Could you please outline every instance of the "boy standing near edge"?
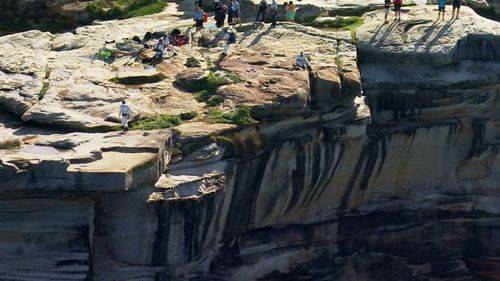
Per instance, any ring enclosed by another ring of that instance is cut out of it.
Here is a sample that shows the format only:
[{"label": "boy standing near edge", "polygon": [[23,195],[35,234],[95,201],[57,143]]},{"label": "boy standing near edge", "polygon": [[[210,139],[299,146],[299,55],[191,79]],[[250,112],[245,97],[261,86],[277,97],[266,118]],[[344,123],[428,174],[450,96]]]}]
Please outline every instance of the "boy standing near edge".
[{"label": "boy standing near edge", "polygon": [[271,26],[274,27],[276,27],[277,15],[277,4],[276,0],[272,0],[271,5],[271,10],[272,22]]},{"label": "boy standing near edge", "polygon": [[396,15],[395,20],[401,21],[401,14],[402,0],[394,0],[393,4],[394,2],[395,17]]},{"label": "boy standing near edge", "polygon": [[460,18],[459,17],[459,12],[461,5],[461,1],[463,0],[453,0],[453,5],[452,18],[452,20],[455,15],[455,9],[456,11],[456,19]]},{"label": "boy standing near edge", "polygon": [[385,1],[384,4],[384,12],[385,14],[384,19],[384,23],[387,24],[388,22],[388,15],[390,10],[391,0],[383,0]]},{"label": "boy standing near edge", "polygon": [[438,22],[442,13],[442,20],[444,20],[444,16],[445,10],[446,0],[438,0],[438,20],[437,18]]}]

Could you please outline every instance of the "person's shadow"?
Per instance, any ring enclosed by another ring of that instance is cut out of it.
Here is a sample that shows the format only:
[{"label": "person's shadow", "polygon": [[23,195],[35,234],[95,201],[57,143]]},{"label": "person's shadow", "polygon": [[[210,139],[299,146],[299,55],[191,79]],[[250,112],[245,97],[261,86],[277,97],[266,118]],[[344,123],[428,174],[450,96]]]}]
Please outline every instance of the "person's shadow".
[{"label": "person's shadow", "polygon": [[439,31],[429,43],[427,46],[427,50],[428,49],[432,48],[441,37],[446,33],[453,23],[454,21],[454,19],[449,19],[448,21]]}]

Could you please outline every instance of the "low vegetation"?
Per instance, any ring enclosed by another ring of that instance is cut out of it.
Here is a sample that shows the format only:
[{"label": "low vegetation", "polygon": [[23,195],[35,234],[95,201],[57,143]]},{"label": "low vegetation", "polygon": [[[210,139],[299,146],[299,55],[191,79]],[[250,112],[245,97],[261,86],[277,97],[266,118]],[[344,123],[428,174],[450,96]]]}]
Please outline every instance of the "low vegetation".
[{"label": "low vegetation", "polygon": [[233,112],[228,112],[222,113],[219,109],[215,108],[208,108],[207,121],[218,123],[226,123],[240,125],[250,125],[258,122],[252,118],[250,114],[251,109],[247,106],[237,107]]},{"label": "low vegetation", "polygon": [[114,19],[122,19],[153,14],[161,12],[167,6],[166,1],[162,0],[97,0],[87,6],[87,11],[91,20],[99,19],[103,20]]},{"label": "low vegetation", "polygon": [[155,117],[143,119],[138,121],[132,122],[131,127],[132,130],[150,130],[168,128],[174,127],[179,125],[182,123],[181,116],[175,115],[163,114],[165,115],[160,115]]},{"label": "low vegetation", "polygon": [[47,92],[49,87],[49,83],[47,82],[43,82],[42,88],[41,89],[38,95],[38,99],[39,101],[42,100]]},{"label": "low vegetation", "polygon": [[210,70],[206,78],[197,81],[184,86],[188,90],[194,92],[195,99],[199,102],[206,102],[208,106],[215,106],[222,103],[224,100],[224,98],[216,93],[217,88],[221,86],[240,82],[240,78],[236,74],[232,73],[220,72],[220,75]]},{"label": "low vegetation", "polygon": [[196,111],[190,111],[192,112],[182,113],[179,115],[180,119],[184,121],[191,120],[197,117],[197,115],[198,115]]},{"label": "low vegetation", "polygon": [[356,29],[362,25],[364,21],[364,18],[356,16],[351,16],[353,17],[339,17],[338,19],[334,20],[330,20],[328,19],[320,21],[315,21],[309,25],[320,28],[334,28],[343,29],[351,31],[352,38],[355,39],[356,37]]},{"label": "low vegetation", "polygon": [[21,139],[17,138],[10,137],[5,139],[0,139],[0,150],[5,149],[16,149],[20,147],[21,145]]}]

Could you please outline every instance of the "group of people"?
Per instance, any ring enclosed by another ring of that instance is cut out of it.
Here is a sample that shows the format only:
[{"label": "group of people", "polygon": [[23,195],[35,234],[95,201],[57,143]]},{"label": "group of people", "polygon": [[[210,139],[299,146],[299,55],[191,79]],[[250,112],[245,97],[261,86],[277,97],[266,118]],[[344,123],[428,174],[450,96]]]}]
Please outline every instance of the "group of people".
[{"label": "group of people", "polygon": [[[224,5],[220,0],[214,0],[213,5],[214,14],[214,18],[216,22],[216,26],[220,28],[224,26],[226,17],[227,14],[227,21],[229,25],[241,24],[239,16],[240,5],[237,0],[229,0],[228,5]],[[194,18],[196,25],[197,32],[203,28],[203,23],[208,20],[208,15],[203,9],[201,1],[195,1],[196,8],[195,6]]]},{"label": "group of people", "polygon": [[[403,0],[384,0],[384,8],[385,12],[384,23],[388,23],[388,16],[392,3],[394,6],[395,16],[394,20],[401,21],[401,8],[403,4]],[[453,0],[452,20],[455,16],[455,11],[456,13],[456,19],[460,18],[459,17],[459,13],[461,5],[463,0]],[[444,16],[446,3],[446,0],[438,0],[438,20],[440,19],[442,14],[442,20],[444,20]]]},{"label": "group of people", "polygon": [[[292,3],[294,1],[284,2],[284,6],[283,10],[287,21],[294,22],[295,18],[296,6]],[[261,0],[258,6],[258,10],[255,22],[256,23],[264,20],[268,9],[268,5],[266,0]],[[275,27],[277,19],[278,13],[278,6],[276,0],[272,0],[270,5],[271,17],[271,26]]]},{"label": "group of people", "polygon": [[158,42],[154,48],[155,54],[155,58],[162,59],[166,50],[169,50],[174,51],[173,46],[180,46],[184,45],[188,43],[188,39],[181,35],[181,31],[178,29],[173,29],[168,35],[166,34],[162,36],[163,37],[158,40]]},{"label": "group of people", "polygon": [[[228,25],[232,25],[241,24],[240,15],[240,3],[236,0],[229,0],[227,5],[222,3],[221,0],[214,0],[213,3],[214,17],[217,27],[221,29],[225,24],[227,14],[227,21]],[[275,27],[276,25],[278,14],[278,5],[276,0],[271,0],[271,4],[269,6],[266,0],[261,0],[259,3],[255,23],[263,21],[270,10],[271,20],[271,26]],[[195,0],[195,9],[193,19],[194,19],[197,31],[202,30],[204,22],[206,22],[208,18],[208,14],[203,9],[203,4],[202,0]],[[294,22],[295,20],[295,14],[297,9],[292,0],[283,4],[283,12],[287,21]]]}]

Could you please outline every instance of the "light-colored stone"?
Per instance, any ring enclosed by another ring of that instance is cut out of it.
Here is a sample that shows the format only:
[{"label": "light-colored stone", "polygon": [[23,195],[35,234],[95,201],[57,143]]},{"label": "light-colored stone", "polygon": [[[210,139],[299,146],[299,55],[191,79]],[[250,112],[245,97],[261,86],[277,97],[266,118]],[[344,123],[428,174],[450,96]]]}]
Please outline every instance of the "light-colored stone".
[{"label": "light-colored stone", "polygon": [[445,21],[436,21],[438,12],[429,6],[419,7],[410,7],[408,12],[402,15],[402,21],[391,21],[385,25],[383,21],[384,14],[382,10],[371,12],[364,15],[365,21],[363,25],[357,29],[357,46],[360,56],[360,61],[367,62],[414,64],[441,66],[457,62],[461,60],[500,60],[500,51],[497,47],[500,43],[500,23],[480,17],[467,7],[461,9],[460,19],[453,19],[448,15]]}]

